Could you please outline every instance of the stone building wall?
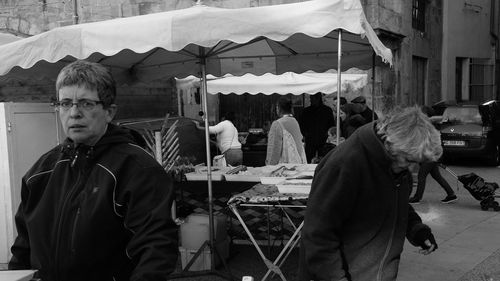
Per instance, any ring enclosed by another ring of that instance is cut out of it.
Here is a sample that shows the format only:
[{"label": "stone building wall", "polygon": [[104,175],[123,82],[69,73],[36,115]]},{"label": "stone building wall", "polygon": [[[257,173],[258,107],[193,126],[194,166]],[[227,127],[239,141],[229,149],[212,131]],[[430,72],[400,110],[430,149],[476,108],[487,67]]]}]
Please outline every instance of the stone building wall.
[{"label": "stone building wall", "polygon": [[392,49],[394,56],[394,68],[377,67],[378,78],[376,79],[380,89],[378,98],[383,100],[386,110],[396,105],[405,106],[415,104],[415,95],[412,91],[412,56],[426,58],[428,62],[427,71],[426,94],[426,104],[430,105],[440,100],[441,78],[440,79],[441,67],[442,32],[442,0],[432,0],[426,1],[427,8],[426,15],[426,25],[427,29],[425,33],[416,32],[412,27],[412,1],[372,0],[362,0],[367,18],[373,28],[379,32],[379,36],[386,46]]},{"label": "stone building wall", "polygon": [[426,105],[431,105],[438,102],[442,99],[441,86],[441,71],[443,28],[443,5],[442,0],[427,1],[426,27],[426,31],[422,33],[412,29],[411,38],[411,43],[412,55],[427,59],[428,64],[427,69]]}]

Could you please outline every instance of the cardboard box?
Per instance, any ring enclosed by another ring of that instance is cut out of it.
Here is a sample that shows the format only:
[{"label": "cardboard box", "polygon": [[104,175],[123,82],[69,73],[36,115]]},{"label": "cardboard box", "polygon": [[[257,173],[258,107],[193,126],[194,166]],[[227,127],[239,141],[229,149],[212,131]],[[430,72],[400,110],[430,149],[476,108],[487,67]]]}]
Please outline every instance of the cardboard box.
[{"label": "cardboard box", "polygon": [[[208,215],[204,214],[192,214],[187,217],[185,221],[180,227],[180,236],[181,245],[184,249],[193,250],[198,250],[202,245],[205,241],[209,240],[209,220]],[[216,243],[220,241],[225,241],[227,237],[226,224],[226,216],[219,215],[214,217],[214,232],[215,236],[214,239]]]},{"label": "cardboard box", "polygon": [[[193,263],[189,269],[189,271],[194,271],[211,270],[211,252],[207,246]],[[181,261],[182,268],[183,270],[195,255],[198,249],[187,249],[181,246],[179,249]],[[229,248],[230,240],[227,236],[226,239],[215,243],[215,247],[223,259],[226,260],[229,256]],[[218,256],[215,254],[215,266],[218,266],[221,262]]]}]

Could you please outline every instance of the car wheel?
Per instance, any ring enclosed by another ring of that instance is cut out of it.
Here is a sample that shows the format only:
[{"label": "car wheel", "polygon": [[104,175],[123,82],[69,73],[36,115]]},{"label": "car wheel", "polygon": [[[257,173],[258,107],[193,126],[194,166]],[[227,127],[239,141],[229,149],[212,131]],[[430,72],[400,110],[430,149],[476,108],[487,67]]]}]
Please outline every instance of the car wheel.
[{"label": "car wheel", "polygon": [[492,166],[496,166],[499,165],[500,161],[500,146],[497,145],[491,155],[489,159],[488,160],[488,164]]}]

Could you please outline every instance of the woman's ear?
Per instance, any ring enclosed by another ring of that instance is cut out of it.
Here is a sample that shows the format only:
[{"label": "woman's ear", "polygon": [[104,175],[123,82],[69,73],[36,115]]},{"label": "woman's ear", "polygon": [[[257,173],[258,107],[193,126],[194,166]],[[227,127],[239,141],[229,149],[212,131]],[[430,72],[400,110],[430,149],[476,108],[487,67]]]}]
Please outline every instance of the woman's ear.
[{"label": "woman's ear", "polygon": [[106,115],[106,119],[107,123],[110,123],[114,118],[116,114],[117,110],[117,105],[113,104],[112,104],[107,108],[105,109],[107,114]]}]

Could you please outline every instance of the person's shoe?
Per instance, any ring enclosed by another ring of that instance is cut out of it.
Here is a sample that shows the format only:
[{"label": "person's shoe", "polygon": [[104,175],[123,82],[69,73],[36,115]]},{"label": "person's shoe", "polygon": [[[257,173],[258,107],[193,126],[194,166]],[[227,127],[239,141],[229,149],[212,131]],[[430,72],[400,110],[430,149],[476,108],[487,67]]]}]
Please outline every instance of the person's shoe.
[{"label": "person's shoe", "polygon": [[420,204],[421,199],[420,201],[420,199],[415,197],[411,197],[409,200],[409,203],[412,204]]},{"label": "person's shoe", "polygon": [[441,201],[441,202],[446,204],[454,202],[458,200],[457,196],[455,195],[448,195],[447,197],[442,200]]}]

